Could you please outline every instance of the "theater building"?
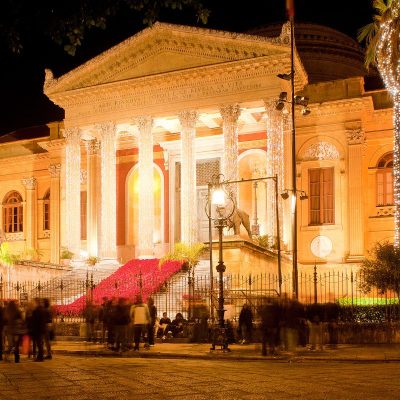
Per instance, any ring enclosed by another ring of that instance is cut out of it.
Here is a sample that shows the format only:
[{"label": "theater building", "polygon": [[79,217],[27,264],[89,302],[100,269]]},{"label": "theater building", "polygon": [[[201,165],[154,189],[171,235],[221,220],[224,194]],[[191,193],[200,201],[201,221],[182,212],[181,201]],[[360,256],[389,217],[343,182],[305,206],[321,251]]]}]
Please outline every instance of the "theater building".
[{"label": "theater building", "polygon": [[[90,255],[101,257],[103,263],[120,263],[135,257],[161,257],[177,242],[208,242],[208,220],[205,210],[209,183],[214,175],[221,173],[229,180],[277,176],[279,193],[292,187],[291,141],[292,132],[289,102],[279,111],[275,107],[281,91],[290,94],[290,82],[277,76],[291,71],[290,29],[288,25],[268,27],[244,34],[157,23],[60,77],[47,70],[43,91],[51,101],[65,110],[65,119],[40,128],[28,129],[2,138],[0,145],[0,225],[13,251],[21,252],[25,249],[39,249],[42,261],[59,263],[62,247],[71,250],[77,259]],[[327,269],[352,267],[362,260],[375,242],[393,239],[393,191],[392,187],[393,141],[392,103],[385,89],[369,90],[366,83],[362,52],[351,38],[330,28],[300,23],[296,29],[296,47],[294,57],[296,95],[309,97],[308,116],[303,107],[296,107],[295,123],[297,188],[305,192],[308,198],[298,201],[298,251],[299,271],[308,270],[316,263]],[[248,213],[252,225],[262,235],[277,236],[274,181],[237,184],[237,206]],[[279,196],[278,212],[282,253],[289,266],[292,246],[290,201]],[[244,230],[241,240],[250,241]]]}]

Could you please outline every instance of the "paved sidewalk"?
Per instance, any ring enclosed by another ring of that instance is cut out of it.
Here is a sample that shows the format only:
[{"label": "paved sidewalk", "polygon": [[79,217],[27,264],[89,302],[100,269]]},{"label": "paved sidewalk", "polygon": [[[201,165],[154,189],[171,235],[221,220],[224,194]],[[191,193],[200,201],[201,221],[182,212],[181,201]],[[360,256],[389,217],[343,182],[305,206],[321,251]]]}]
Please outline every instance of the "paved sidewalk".
[{"label": "paved sidewalk", "polygon": [[125,357],[148,358],[186,358],[199,359],[254,360],[299,361],[303,360],[357,362],[400,362],[400,345],[338,345],[337,349],[332,349],[328,347],[321,351],[311,351],[301,347],[297,347],[296,351],[290,352],[281,351],[277,356],[261,356],[261,344],[258,343],[245,345],[233,344],[229,346],[231,350],[230,352],[223,352],[220,350],[210,351],[210,344],[184,343],[158,343],[146,351],[141,344],[140,352],[130,351],[119,353],[107,349],[101,344],[96,344],[79,341],[66,341],[58,340],[53,345],[54,356],[58,354],[105,357]]}]

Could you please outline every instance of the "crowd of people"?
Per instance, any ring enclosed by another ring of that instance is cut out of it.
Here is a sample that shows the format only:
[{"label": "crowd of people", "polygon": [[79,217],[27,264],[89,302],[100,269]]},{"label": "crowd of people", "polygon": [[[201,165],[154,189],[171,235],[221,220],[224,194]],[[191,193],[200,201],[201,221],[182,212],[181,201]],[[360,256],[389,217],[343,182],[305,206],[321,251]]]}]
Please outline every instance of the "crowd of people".
[{"label": "crowd of people", "polygon": [[[133,303],[129,302],[127,298],[103,298],[102,304],[98,307],[89,302],[84,309],[84,316],[86,324],[86,333],[87,341],[94,342],[102,342],[110,349],[119,352],[126,351],[132,349],[135,351],[139,349],[141,342],[145,350],[154,345],[156,336],[165,341],[168,337],[178,337],[182,335],[187,322],[181,313],[177,313],[172,322],[165,311],[161,319],[157,317],[157,309],[154,304],[154,300],[150,297],[144,303],[141,296],[137,295]],[[100,336],[97,332],[101,332]]]},{"label": "crowd of people", "polygon": [[262,355],[274,355],[279,348],[290,351],[295,349],[296,345],[306,347],[310,350],[322,350],[324,343],[328,343],[334,348],[338,342],[338,327],[337,323],[338,315],[338,308],[336,304],[329,304],[322,307],[316,304],[306,306],[297,301],[289,299],[267,298],[262,305],[256,308],[256,316],[254,316],[251,308],[246,302],[243,306],[239,316],[237,332],[239,343],[244,344],[248,343],[252,340],[254,323],[256,317],[259,322],[259,332],[261,336],[262,350]]},{"label": "crowd of people", "polygon": [[51,342],[54,337],[53,314],[49,299],[35,298],[34,301],[24,304],[20,304],[15,300],[4,301],[0,306],[0,360],[10,361],[10,357],[13,353],[15,363],[20,363],[20,349],[37,362],[42,362],[46,359],[52,359]]}]

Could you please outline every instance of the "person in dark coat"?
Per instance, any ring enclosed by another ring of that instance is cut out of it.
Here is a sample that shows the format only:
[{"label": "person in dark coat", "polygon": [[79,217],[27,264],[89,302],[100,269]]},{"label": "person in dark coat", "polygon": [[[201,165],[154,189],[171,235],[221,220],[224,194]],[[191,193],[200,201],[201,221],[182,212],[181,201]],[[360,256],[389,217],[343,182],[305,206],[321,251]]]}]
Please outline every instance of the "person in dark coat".
[{"label": "person in dark coat", "polygon": [[150,318],[150,322],[148,325],[148,334],[147,332],[148,337],[148,341],[150,346],[154,346],[154,340],[155,334],[154,329],[157,316],[157,309],[155,305],[154,306],[154,301],[152,297],[147,298],[147,305],[149,310]]},{"label": "person in dark coat", "polygon": [[32,332],[35,342],[37,346],[37,355],[35,361],[39,362],[44,361],[44,354],[43,343],[46,332],[47,326],[46,317],[46,313],[42,303],[41,299],[37,298],[35,300],[35,307],[32,313]]},{"label": "person in dark coat", "polygon": [[20,359],[19,349],[22,337],[24,333],[25,328],[24,323],[21,312],[16,301],[9,301],[5,309],[5,316],[6,322],[5,329],[5,333],[7,337],[8,346],[6,355],[10,354],[13,348],[14,350],[14,355],[15,363],[19,363]]},{"label": "person in dark coat", "polygon": [[50,303],[49,299],[45,298],[43,301],[44,310],[46,318],[46,330],[44,338],[45,348],[46,346],[46,352],[47,354],[45,358],[48,359],[52,359],[51,342],[54,338],[53,317],[53,311],[50,305]]},{"label": "person in dark coat", "polygon": [[250,307],[246,302],[243,306],[239,316],[239,330],[242,338],[241,343],[244,344],[248,343],[251,341],[253,325],[253,314]]},{"label": "person in dark coat", "polygon": [[259,314],[261,321],[262,343],[262,354],[263,356],[276,354],[276,346],[278,343],[277,338],[279,333],[280,315],[280,307],[277,301],[275,301],[272,299],[268,298],[265,305],[261,306],[259,310]]}]

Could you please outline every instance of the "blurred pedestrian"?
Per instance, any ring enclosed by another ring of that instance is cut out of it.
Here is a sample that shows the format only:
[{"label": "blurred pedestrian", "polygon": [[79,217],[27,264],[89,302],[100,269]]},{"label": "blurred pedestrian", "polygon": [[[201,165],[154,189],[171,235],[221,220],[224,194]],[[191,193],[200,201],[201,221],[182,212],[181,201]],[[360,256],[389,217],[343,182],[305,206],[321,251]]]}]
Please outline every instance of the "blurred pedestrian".
[{"label": "blurred pedestrian", "polygon": [[240,343],[245,344],[250,342],[252,337],[253,321],[253,315],[252,311],[250,307],[246,302],[243,306],[241,311],[239,315],[239,329],[241,336],[242,339]]},{"label": "blurred pedestrian", "polygon": [[35,307],[32,313],[32,334],[37,347],[37,353],[35,361],[40,362],[44,361],[44,354],[43,343],[46,332],[47,326],[47,321],[46,313],[43,306],[41,299],[37,298],[35,300]]},{"label": "blurred pedestrian", "polygon": [[7,360],[10,354],[14,351],[14,359],[15,363],[20,363],[20,358],[19,349],[22,337],[26,332],[26,330],[22,316],[21,310],[19,309],[16,301],[13,300],[8,302],[5,311],[5,318],[6,322],[5,327],[5,335],[7,339],[7,350],[5,355]]},{"label": "blurred pedestrian", "polygon": [[147,332],[149,346],[154,346],[155,340],[154,342],[155,336],[155,330],[154,330],[156,322],[157,314],[157,309],[155,305],[154,306],[154,301],[152,297],[147,298],[147,304],[149,311],[150,318],[150,322],[148,325],[148,334]]},{"label": "blurred pedestrian", "polygon": [[143,303],[141,295],[137,295],[135,303],[132,305],[130,314],[134,333],[134,349],[135,351],[139,350],[139,346],[141,338],[143,338],[145,350],[149,348],[148,339],[146,335],[147,326],[150,322],[150,315],[149,310],[147,304]]},{"label": "blurred pedestrian", "polygon": [[43,302],[43,303],[46,321],[46,331],[44,336],[44,340],[46,351],[46,359],[52,359],[51,342],[54,338],[55,335],[53,323],[53,311],[50,305],[50,303],[49,299],[45,298],[44,297]]}]

